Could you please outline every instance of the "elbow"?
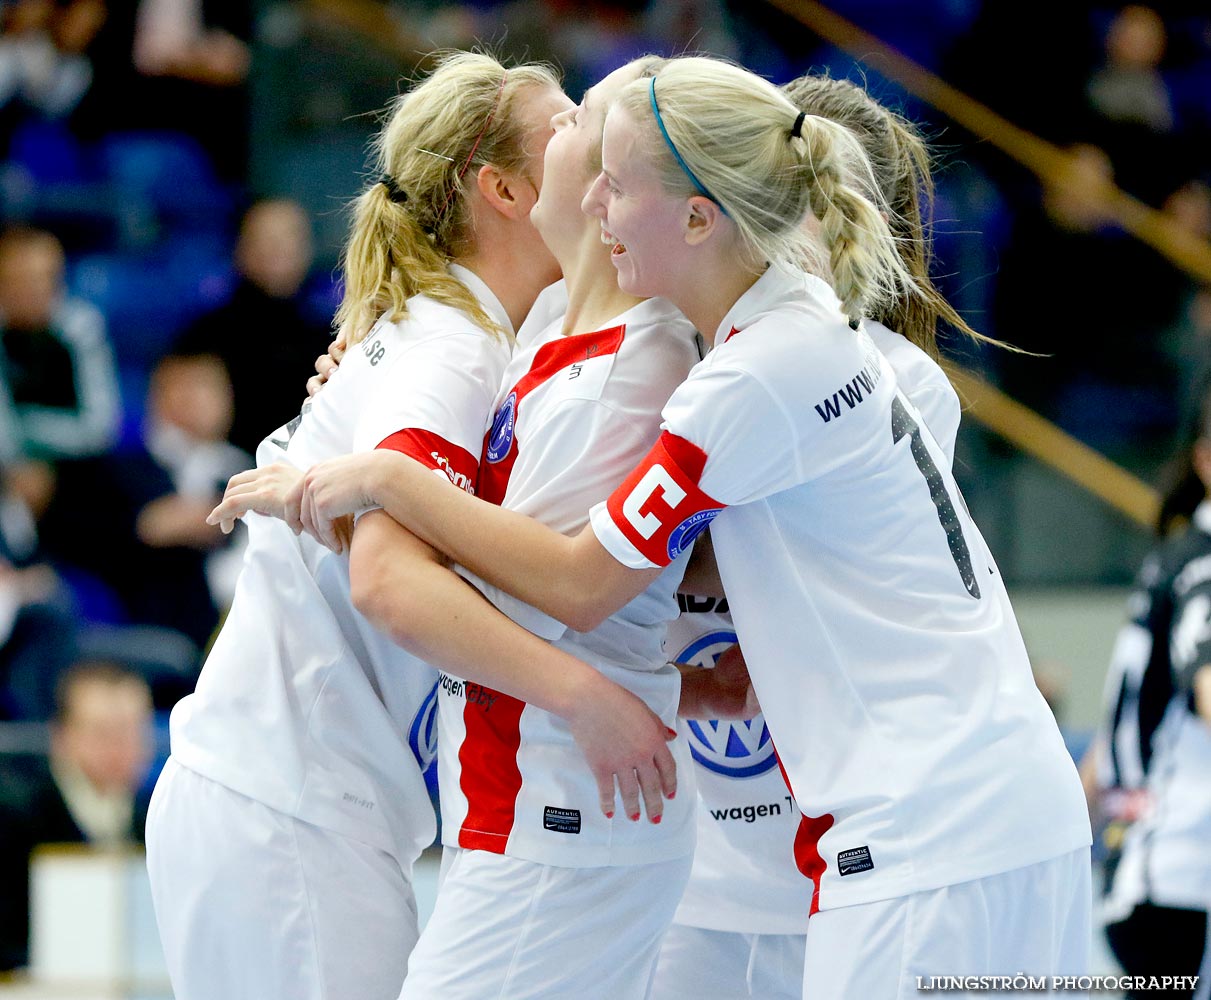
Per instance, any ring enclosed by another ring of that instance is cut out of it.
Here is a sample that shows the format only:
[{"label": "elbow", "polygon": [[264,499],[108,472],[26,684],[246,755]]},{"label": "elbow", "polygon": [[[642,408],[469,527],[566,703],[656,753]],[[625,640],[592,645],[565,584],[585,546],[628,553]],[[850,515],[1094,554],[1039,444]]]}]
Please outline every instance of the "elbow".
[{"label": "elbow", "polygon": [[394,643],[412,650],[419,638],[408,625],[419,620],[408,606],[411,588],[395,578],[388,568],[377,562],[371,566],[359,566],[350,576],[350,595],[353,606],[371,625],[391,638]]}]

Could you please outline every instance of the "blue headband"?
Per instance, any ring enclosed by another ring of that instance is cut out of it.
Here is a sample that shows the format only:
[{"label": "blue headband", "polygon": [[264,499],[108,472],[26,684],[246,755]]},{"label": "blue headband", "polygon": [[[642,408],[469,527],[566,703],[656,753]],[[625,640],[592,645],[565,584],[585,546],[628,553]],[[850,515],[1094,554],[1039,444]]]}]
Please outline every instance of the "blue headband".
[{"label": "blue headband", "polygon": [[689,167],[676,148],[663,122],[656,98],[656,77],[652,76],[650,80],[650,101],[657,125],[665,142],[679,166],[690,180],[700,194],[718,205],[723,214],[727,216],[727,210],[715,196],[711,194]]}]

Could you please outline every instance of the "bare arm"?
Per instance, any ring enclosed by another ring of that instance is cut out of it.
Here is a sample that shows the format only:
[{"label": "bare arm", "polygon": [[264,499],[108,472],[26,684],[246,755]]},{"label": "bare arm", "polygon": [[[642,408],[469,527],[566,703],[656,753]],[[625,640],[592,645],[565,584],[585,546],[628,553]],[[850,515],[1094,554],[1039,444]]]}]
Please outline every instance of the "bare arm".
[{"label": "bare arm", "polygon": [[[426,661],[457,676],[487,685],[566,719],[597,780],[603,813],[613,816],[616,775],[626,815],[637,819],[641,794],[649,820],[657,821],[663,812],[663,796],[675,792],[675,766],[666,744],[670,732],[642,701],[579,660],[551,646],[513,623],[453,572],[439,552],[404,529],[383,511],[371,511],[358,520],[350,552],[351,595],[356,608],[395,642]],[[463,495],[447,487],[442,493]]]},{"label": "bare arm", "polygon": [[340,548],[329,527],[335,517],[364,507],[379,506],[421,539],[491,583],[579,631],[589,631],[644,590],[659,573],[659,569],[631,570],[620,563],[604,548],[588,525],[574,537],[564,536],[527,516],[492,505],[451,487],[448,482],[401,453],[382,450],[371,453],[348,456],[320,464],[306,474],[300,514],[304,527],[329,547]]}]

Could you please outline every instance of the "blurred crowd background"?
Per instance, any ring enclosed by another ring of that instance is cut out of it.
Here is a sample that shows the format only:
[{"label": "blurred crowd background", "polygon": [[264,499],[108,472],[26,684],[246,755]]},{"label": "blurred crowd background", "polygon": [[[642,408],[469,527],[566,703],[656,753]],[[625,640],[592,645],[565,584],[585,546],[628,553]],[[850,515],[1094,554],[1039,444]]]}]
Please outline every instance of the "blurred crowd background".
[{"label": "blurred crowd background", "polygon": [[[509,58],[548,60],[560,68],[573,98],[620,63],[643,53],[707,52],[729,57],[781,84],[809,69],[853,78],[921,124],[939,156],[934,227],[939,283],[973,327],[1035,353],[1015,354],[943,336],[943,351],[1148,482],[1158,485],[1211,374],[1211,290],[1123,231],[1087,193],[1108,178],[1200,239],[1211,237],[1211,9],[1195,0],[1135,6],[1031,0],[832,0],[832,8],[1020,127],[1077,154],[1067,177],[1046,186],[979,136],[969,133],[774,7],[749,0],[481,0],[469,3],[271,0],[3,0],[0,20],[0,720],[67,724],[96,699],[141,731],[151,720],[122,678],[142,678],[162,714],[188,688],[235,583],[240,545],[202,522],[230,475],[249,465],[258,440],[297,412],[314,358],[323,351],[337,300],[344,203],[364,184],[366,142],[381,110],[433,48],[484,45]],[[1150,535],[969,419],[961,435],[955,471],[1011,585],[1125,584],[1135,572]],[[146,753],[138,738],[115,771],[119,812],[129,820]],[[59,772],[84,773],[60,753]]]}]

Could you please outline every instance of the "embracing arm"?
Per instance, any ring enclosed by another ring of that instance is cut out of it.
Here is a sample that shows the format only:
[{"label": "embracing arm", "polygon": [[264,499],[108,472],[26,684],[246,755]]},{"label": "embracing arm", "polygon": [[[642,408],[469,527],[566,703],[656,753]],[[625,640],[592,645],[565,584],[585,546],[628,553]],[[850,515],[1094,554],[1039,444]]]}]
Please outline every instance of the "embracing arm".
[{"label": "embracing arm", "polygon": [[657,822],[662,812],[662,796],[675,792],[675,767],[665,741],[670,735],[658,718],[638,699],[583,662],[550,645],[513,623],[450,569],[441,554],[402,527],[382,511],[371,511],[358,520],[350,551],[351,597],[356,608],[375,626],[418,657],[461,678],[482,683],[566,719],[597,780],[603,813],[613,815],[615,774],[627,816],[638,818],[640,795],[649,819]]},{"label": "embracing arm", "polygon": [[448,482],[404,455],[383,450],[332,460],[310,470],[306,475],[301,510],[303,525],[331,548],[339,545],[327,529],[334,516],[362,507],[379,505],[400,524],[483,579],[579,631],[589,631],[644,590],[659,573],[659,569],[632,570],[621,564],[604,548],[588,525],[577,536],[567,537],[522,514],[497,507],[451,487]]}]

